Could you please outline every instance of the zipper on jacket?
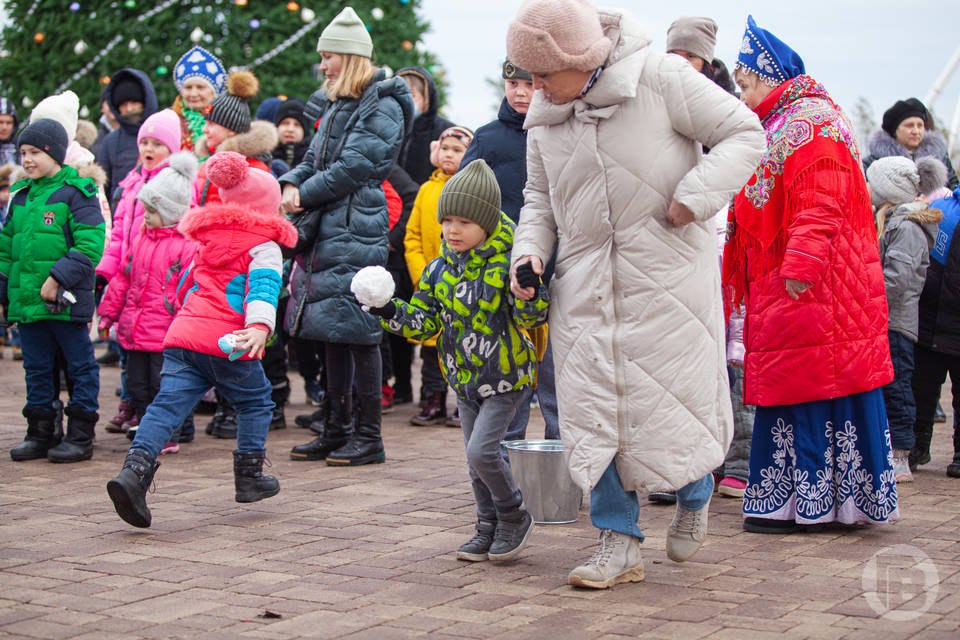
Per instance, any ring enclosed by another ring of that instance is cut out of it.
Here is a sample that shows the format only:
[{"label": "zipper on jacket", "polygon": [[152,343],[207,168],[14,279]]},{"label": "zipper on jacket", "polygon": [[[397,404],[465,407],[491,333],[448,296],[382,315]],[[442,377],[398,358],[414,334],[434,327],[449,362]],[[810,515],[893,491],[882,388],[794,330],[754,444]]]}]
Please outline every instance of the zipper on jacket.
[{"label": "zipper on jacket", "polygon": [[328,118],[326,133],[321,150],[320,157],[318,165],[325,169],[326,167],[326,154],[327,146],[329,141],[333,123],[338,112],[342,109],[345,104],[343,100],[337,100],[337,102],[332,113]]}]

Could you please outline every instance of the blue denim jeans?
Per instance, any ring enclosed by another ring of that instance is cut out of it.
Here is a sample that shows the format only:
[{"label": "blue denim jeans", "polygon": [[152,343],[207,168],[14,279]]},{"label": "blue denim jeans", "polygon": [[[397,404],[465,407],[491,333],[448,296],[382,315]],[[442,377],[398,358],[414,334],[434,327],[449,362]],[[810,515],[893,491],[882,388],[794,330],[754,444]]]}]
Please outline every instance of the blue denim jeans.
[{"label": "blue denim jeans", "polygon": [[[548,342],[543,359],[539,364],[537,379],[537,387],[535,392],[545,424],[544,439],[560,439],[552,350],[548,338]],[[526,389],[524,397],[518,405],[517,411],[506,432],[505,440],[521,440],[526,438],[526,428],[529,421],[530,410],[529,405],[534,393],[533,389]]]},{"label": "blue denim jeans", "polygon": [[493,396],[479,401],[457,398],[470,476],[479,520],[497,521],[500,514],[514,510],[522,503],[522,497],[509,467],[502,454],[501,442],[517,406],[524,394],[523,390]]},{"label": "blue denim jeans", "polygon": [[[627,492],[623,487],[615,463],[612,461],[590,494],[590,512],[592,525],[599,529],[609,529],[639,538],[642,542],[644,537],[638,525],[639,513],[639,504],[636,492]],[[676,491],[678,506],[688,510],[698,510],[708,502],[713,492],[714,484],[712,473],[708,473],[702,478],[691,483]]]},{"label": "blue denim jeans", "polygon": [[232,362],[227,359],[180,348],[169,348],[164,351],[160,388],[141,421],[131,448],[141,449],[153,457],[157,457],[163,445],[169,441],[176,428],[181,425],[207,390],[213,385],[236,410],[238,423],[237,450],[244,452],[264,452],[271,414],[274,404],[270,398],[271,387],[258,360],[237,360]]},{"label": "blue denim jeans", "polygon": [[68,378],[75,384],[70,404],[93,414],[98,411],[99,367],[96,362],[86,323],[81,323],[57,320],[43,320],[19,325],[27,392],[27,406],[48,409],[55,399],[54,378],[55,361],[58,347],[64,355]]}]

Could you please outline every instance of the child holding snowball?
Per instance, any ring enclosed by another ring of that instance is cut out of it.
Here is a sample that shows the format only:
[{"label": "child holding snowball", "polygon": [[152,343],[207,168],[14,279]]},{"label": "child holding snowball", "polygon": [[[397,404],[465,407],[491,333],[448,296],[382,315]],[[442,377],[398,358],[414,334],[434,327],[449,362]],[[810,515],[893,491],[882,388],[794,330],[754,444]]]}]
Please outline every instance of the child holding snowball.
[{"label": "child holding snowball", "polygon": [[437,344],[445,377],[456,392],[478,518],[475,536],[457,550],[457,559],[507,561],[518,555],[534,525],[500,450],[500,443],[525,390],[535,382],[536,357],[532,343],[520,329],[545,323],[547,315],[547,291],[530,269],[517,273],[524,285],[537,288],[538,294],[530,301],[517,300],[509,291],[509,273],[514,224],[500,209],[500,191],[492,170],[479,158],[446,181],[438,200],[437,216],[443,231],[442,254],[427,265],[411,302],[388,298],[392,293],[392,279],[386,274],[385,292],[370,284],[370,271],[360,271],[352,287],[364,309],[381,317],[383,326],[389,331],[417,340],[439,333]]}]

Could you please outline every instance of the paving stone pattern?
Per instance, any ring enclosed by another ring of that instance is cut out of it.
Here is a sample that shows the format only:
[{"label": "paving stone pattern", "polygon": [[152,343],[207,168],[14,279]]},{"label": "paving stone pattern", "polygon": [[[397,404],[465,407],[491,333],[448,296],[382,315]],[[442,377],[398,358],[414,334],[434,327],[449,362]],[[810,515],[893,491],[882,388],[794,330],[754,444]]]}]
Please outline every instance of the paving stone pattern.
[{"label": "paving stone pattern", "polygon": [[[454,549],[471,536],[474,517],[460,431],[448,428],[408,426],[414,407],[406,404],[383,419],[387,463],[350,469],[289,460],[289,447],[309,441],[309,432],[293,426],[293,414],[307,410],[299,378],[293,375],[295,404],[287,408],[289,428],[269,434],[268,453],[283,488],[277,497],[245,506],[233,501],[231,442],[213,439],[201,433],[208,416],[198,418],[198,438],[175,455],[164,456],[149,500],[154,524],[148,531],[131,528],[116,517],[104,483],[119,470],[128,441],[99,427],[93,461],[59,466],[43,461],[12,463],[5,452],[23,438],[23,369],[7,357],[0,365],[0,448],[0,638],[119,638],[264,639],[323,638],[374,639],[429,638],[606,639],[644,637],[657,638],[895,639],[911,637],[957,639],[960,631],[960,482],[943,475],[952,454],[949,427],[937,424],[933,460],[900,490],[902,520],[894,525],[790,536],[764,536],[742,532],[739,501],[715,496],[710,508],[710,536],[694,560],[680,565],[666,559],[663,542],[674,508],[642,504],[646,581],[596,592],[566,586],[567,571],[591,556],[597,541],[585,507],[575,525],[539,525],[518,561],[504,566],[456,561]],[[102,369],[102,422],[114,414],[119,369]],[[542,420],[534,410],[528,436],[542,435]],[[873,568],[876,579],[865,594],[863,575]],[[925,561],[918,563],[895,551],[904,549]]]}]

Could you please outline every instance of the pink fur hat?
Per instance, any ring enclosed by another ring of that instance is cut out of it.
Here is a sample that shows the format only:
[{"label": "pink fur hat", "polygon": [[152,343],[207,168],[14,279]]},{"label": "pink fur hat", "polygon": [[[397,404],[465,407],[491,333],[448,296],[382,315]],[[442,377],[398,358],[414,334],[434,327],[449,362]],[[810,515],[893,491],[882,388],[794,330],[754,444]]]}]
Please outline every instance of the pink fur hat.
[{"label": "pink fur hat", "polygon": [[214,154],[206,163],[207,176],[219,189],[223,203],[245,204],[256,211],[278,215],[281,198],[281,190],[278,182],[269,172],[249,166],[244,156],[235,152],[225,151]]},{"label": "pink fur hat", "polygon": [[139,130],[137,140],[138,144],[144,138],[149,137],[157,139],[167,147],[172,154],[181,150],[181,129],[179,116],[172,109],[164,109],[150,116],[144,121]]},{"label": "pink fur hat", "polygon": [[520,67],[535,73],[547,73],[568,69],[591,71],[603,64],[609,54],[612,44],[603,33],[596,9],[588,0],[525,0],[508,28],[507,37],[507,57]]}]

